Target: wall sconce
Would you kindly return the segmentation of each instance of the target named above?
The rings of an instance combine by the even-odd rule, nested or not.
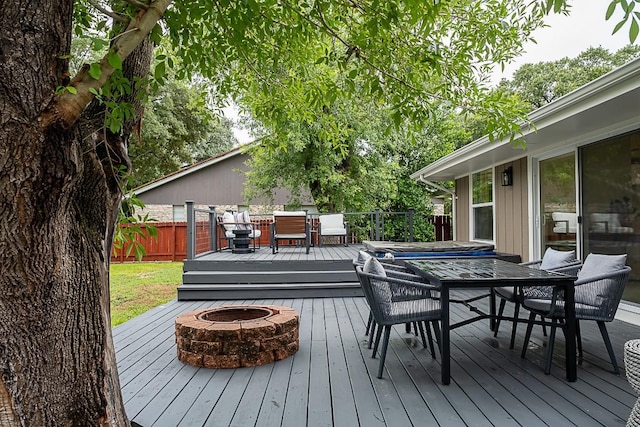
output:
[[[503,171],[502,174],[502,186],[512,186],[513,184],[513,171],[512,167],[509,167]]]

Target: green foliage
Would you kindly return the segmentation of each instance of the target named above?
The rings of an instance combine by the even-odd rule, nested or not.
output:
[[[151,98],[144,113],[141,140],[130,143],[129,154],[132,160],[132,168],[133,186],[136,187],[177,170],[184,165],[199,161],[228,150],[236,143],[229,120],[218,117],[207,105],[206,90],[200,85],[170,80]]]
[[[121,204],[118,217],[118,226],[115,231],[114,236],[114,251],[116,255],[121,251],[126,251],[127,258],[133,253],[137,260],[141,260],[146,252],[144,245],[142,241],[148,238],[157,238],[157,228],[149,223],[157,220],[150,218],[148,214],[141,215],[136,211],[145,207],[144,203],[133,193],[129,193],[124,199]]]
[[[575,58],[564,58],[554,61],[523,65],[515,72],[512,80],[504,80],[499,84],[499,89],[511,93],[515,93],[527,103],[529,111],[543,106],[589,82],[640,55],[640,46],[629,45],[612,54],[602,47],[588,49],[580,54]]]
[[[629,39],[632,44],[636,41],[640,28],[639,24],[640,18],[640,12],[634,10],[636,6],[640,1],[636,0],[612,0],[609,5],[606,12],[606,19],[608,20],[613,17],[615,11],[619,8],[624,14],[622,20],[618,22],[614,28],[613,33],[614,34],[624,27],[627,24],[629,24]]]

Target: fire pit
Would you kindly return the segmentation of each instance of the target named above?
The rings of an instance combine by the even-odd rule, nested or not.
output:
[[[262,365],[286,358],[297,352],[299,345],[298,333],[299,315],[294,309],[282,306],[262,305],[234,305],[198,310],[178,316],[175,323],[178,358],[183,362],[194,366],[212,368],[233,368]]]

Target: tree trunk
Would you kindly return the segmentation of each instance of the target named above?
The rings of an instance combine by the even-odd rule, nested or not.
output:
[[[69,127],[42,118],[52,113],[56,88],[68,84],[67,70],[70,47],[72,4],[70,0],[7,0],[0,2],[0,368],[0,426],[129,426],[120,391],[110,324],[109,266],[114,227],[121,198],[118,165],[128,165],[126,139],[132,125],[125,126],[125,137],[110,135],[102,130],[104,116],[100,106],[94,103]],[[148,43],[140,46],[125,63],[124,73],[133,76],[148,72],[151,50]]]

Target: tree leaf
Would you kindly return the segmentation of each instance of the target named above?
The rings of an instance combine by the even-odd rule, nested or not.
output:
[[[115,69],[120,70],[122,70],[122,60],[118,54],[111,52],[108,56],[108,61],[109,65]]]
[[[101,77],[102,71],[101,66],[97,63],[92,63],[90,66],[88,73],[93,79],[97,80]]]
[[[611,2],[608,7],[605,18],[607,20],[609,20],[615,11],[616,10],[617,2],[615,0]]]
[[[632,18],[631,27],[630,25],[629,33],[630,43],[634,43],[638,35],[640,29],[637,20],[634,18]]]

